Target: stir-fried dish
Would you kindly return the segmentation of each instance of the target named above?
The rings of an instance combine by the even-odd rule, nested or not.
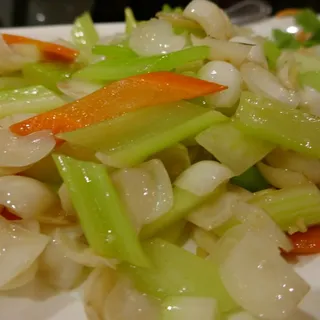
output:
[[[231,24],[228,16],[211,1],[193,0],[185,9],[165,7],[150,21],[136,21],[131,10],[126,8],[126,33],[105,37],[99,36],[88,13],[78,17],[72,29],[70,41],[60,39],[50,42],[4,33],[0,39],[0,227],[1,264],[0,287],[2,293],[24,286],[36,278],[59,290],[80,292],[89,319],[110,320],[250,320],[259,318],[272,320],[291,319],[310,287],[295,271],[290,258],[320,252],[320,83],[320,21],[310,9],[296,12],[297,26],[287,32],[275,30],[273,40],[257,36],[249,29]]]

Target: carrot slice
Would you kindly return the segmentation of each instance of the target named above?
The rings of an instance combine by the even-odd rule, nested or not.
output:
[[[31,44],[36,46],[41,52],[46,60],[60,61],[69,62],[73,62],[79,53],[78,51],[64,46],[53,43],[47,42],[42,41],[22,36],[2,33],[2,36],[4,41],[8,44]]]
[[[34,117],[15,124],[10,127],[11,131],[19,135],[27,135],[33,132],[47,129],[52,131],[55,134],[74,130],[85,127],[104,120],[116,117],[122,114],[136,110],[145,107],[173,102],[193,98],[210,94],[226,89],[225,86],[182,75],[169,72],[156,72],[130,77],[114,82],[87,96],[79,100],[75,101],[53,110],[38,115]]]
[[[297,13],[302,10],[301,9],[293,8],[287,8],[289,9],[285,9],[280,11],[275,14],[275,15],[277,18],[293,16],[297,14]]]
[[[289,236],[293,244],[294,249],[288,253],[291,254],[301,255],[306,254],[313,254],[320,253],[320,226],[314,226],[316,227],[311,227],[305,232],[301,232],[293,233],[295,234]]]

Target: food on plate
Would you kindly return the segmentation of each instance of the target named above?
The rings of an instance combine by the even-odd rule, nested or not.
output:
[[[319,43],[320,21],[311,10],[282,12],[278,17],[294,14],[297,22],[296,34],[275,30],[273,39],[262,38],[246,28],[232,25],[227,15],[210,0],[192,0],[185,9],[166,6],[150,21],[137,21],[129,8],[125,9],[126,29],[124,33],[104,37],[98,34],[88,13],[75,20],[70,40],[59,39],[49,42],[6,33],[0,37],[0,208],[1,267],[0,290],[4,293],[22,287],[36,278],[61,291],[80,291],[88,318],[102,320],[193,320],[244,319],[291,320],[311,286],[295,272],[287,257],[320,253],[320,58]]]

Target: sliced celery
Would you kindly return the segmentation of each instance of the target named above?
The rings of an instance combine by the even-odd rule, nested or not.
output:
[[[133,30],[137,27],[137,22],[133,12],[131,8],[127,7],[124,11],[125,16],[126,32],[127,34],[131,34]]]
[[[218,123],[206,130],[202,132],[196,137],[196,141],[222,163],[226,165],[237,175],[239,175],[243,173],[262,159],[274,148],[273,144],[260,140],[252,136],[246,134],[237,129],[231,121],[222,123]]]
[[[264,53],[267,59],[270,69],[276,69],[277,60],[281,54],[281,51],[276,45],[273,41],[267,40],[266,40],[263,45]]]
[[[99,62],[88,66],[78,71],[74,75],[75,78],[90,80],[102,80],[106,81],[117,80],[134,75],[148,73],[148,72],[165,71],[169,71],[187,64],[190,62],[206,59],[208,56],[210,51],[208,47],[204,46],[200,46],[196,47],[193,47],[170,53],[163,55],[159,55],[147,57],[141,57],[128,59],[124,58],[120,59],[113,59]]]
[[[310,72],[302,73],[299,75],[299,79],[300,85],[304,86],[308,86],[313,88],[318,91],[320,91],[320,71],[308,71]]]
[[[72,143],[84,146],[100,152],[98,155],[100,160],[112,167],[122,168],[137,164],[154,154],[200,132],[215,123],[224,121],[225,117],[218,112],[211,110],[183,101],[182,102],[158,106],[143,108],[134,112],[130,112],[114,119],[108,120],[86,128],[57,135],[62,139]]]
[[[96,30],[91,17],[89,13],[87,12],[86,12],[75,20],[71,33],[73,43],[78,46],[77,47],[91,50],[92,46],[93,46],[98,42],[99,38],[99,36]]]
[[[116,59],[114,58],[121,59],[129,59],[138,57],[138,55],[132,50],[128,47],[126,47],[118,45],[96,45],[92,50],[93,54],[102,55],[108,58],[109,59]]]
[[[164,230],[157,234],[157,237],[162,239],[168,242],[178,245],[182,244],[188,239],[189,235],[189,229],[186,220],[180,220],[175,223],[164,229]]]
[[[11,76],[13,77],[0,77],[0,90],[7,90],[19,88],[27,86],[28,84],[26,80],[20,77],[16,77]]]
[[[244,132],[258,138],[266,140],[292,150],[318,157],[320,157],[320,118],[301,111],[290,109],[280,103],[257,96],[253,93],[245,92],[242,95],[239,107],[236,113],[235,120],[236,125]]]
[[[316,186],[310,183],[311,184],[301,185],[294,187],[283,188],[283,189],[271,191],[266,194],[257,195],[250,199],[249,202],[259,206],[267,212],[273,219],[284,231],[288,231],[296,226],[303,225],[308,226],[320,223],[320,191]]]
[[[269,186],[268,182],[266,181],[258,169],[254,166],[253,166],[240,175],[235,177],[231,178],[231,183],[232,183],[239,186],[252,192],[256,192],[268,188]]]
[[[96,253],[107,257],[111,257],[130,262],[132,264],[144,267],[148,266],[149,262],[144,253],[139,241],[136,233],[112,184],[105,167],[103,165],[90,162],[79,161],[66,156],[59,155],[55,155],[54,158],[59,171],[68,189],[73,204],[78,214],[81,225],[88,242],[91,247]]]
[[[224,287],[220,278],[218,265],[211,261],[205,260],[194,255],[174,245],[160,239],[156,239],[146,243],[143,247],[145,251],[151,259],[153,267],[145,269],[128,265],[119,266],[121,270],[130,276],[138,290],[159,298],[163,299],[169,296],[181,296],[210,297],[217,300],[219,308],[223,311],[229,311],[236,307],[235,303],[229,295]]]
[[[67,65],[51,63],[34,63],[30,64],[27,64],[23,67],[22,72],[24,77],[30,84],[37,85],[42,85],[46,87],[51,90],[59,92],[56,85],[60,81],[68,79],[73,71],[73,68]]]
[[[296,63],[297,61],[298,71],[301,73],[309,72],[310,71],[320,71],[320,60],[318,57],[314,56],[306,55],[296,52],[294,55],[295,57]]]
[[[218,315],[217,304],[214,298],[192,297],[183,297],[177,296],[175,297],[169,297],[163,302],[162,307],[162,320],[193,320],[197,319],[206,320],[218,320]]]
[[[5,91],[0,91],[0,118],[14,114],[23,113],[39,113],[47,111],[55,108],[65,104],[65,101],[63,100],[57,95],[43,86],[33,86],[29,87],[24,87],[24,88]]]

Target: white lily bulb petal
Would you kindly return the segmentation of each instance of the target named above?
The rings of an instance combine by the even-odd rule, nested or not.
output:
[[[229,88],[224,91],[206,96],[206,101],[216,107],[232,107],[238,100],[240,96],[241,92],[241,81],[242,81],[240,72],[231,64],[223,61],[210,61],[200,69],[198,73],[199,77],[204,80],[221,84],[226,86]]]
[[[169,22],[162,20],[153,19],[140,25],[134,29],[130,37],[129,42],[129,47],[139,55],[144,56],[148,56],[160,54],[164,54],[180,50],[184,48],[186,44],[186,39],[185,35],[176,35],[173,30],[172,26]]]

